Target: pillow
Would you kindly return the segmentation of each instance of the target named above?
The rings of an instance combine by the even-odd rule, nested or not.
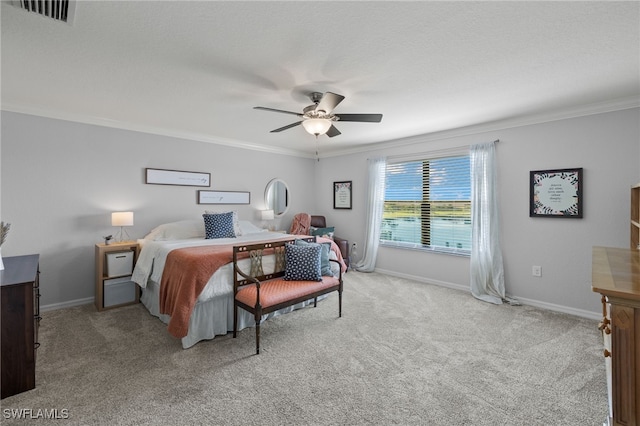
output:
[[[321,268],[321,248],[320,244],[313,243],[305,246],[292,244],[285,244],[285,271],[284,280],[322,281]]]
[[[328,227],[322,228],[310,227],[310,235],[313,236],[319,236],[329,238],[333,240],[334,231],[334,227]]]
[[[321,247],[321,275],[326,276],[333,276],[331,268],[331,262],[329,261],[331,249],[331,243],[327,242],[325,243],[320,243]],[[301,239],[296,239],[294,244],[304,246],[312,244],[317,244],[315,243],[311,243]]]
[[[329,262],[333,277],[337,277],[338,276],[340,272],[341,266],[338,262]],[[338,260],[338,256],[337,255],[334,251],[330,249],[329,255],[329,259]]]
[[[237,211],[229,211],[231,212],[225,211],[221,212],[213,211],[205,211],[205,214],[214,214],[229,213],[233,213],[233,220],[234,232],[236,237],[239,236],[243,235],[242,231],[239,225],[239,223]]]
[[[249,221],[247,221],[241,220],[243,221],[239,221],[239,227],[241,231],[241,235],[243,235],[255,233],[264,232],[265,230],[255,225]]]
[[[230,238],[234,238],[235,236],[233,222],[233,212],[226,212],[228,213],[203,214],[205,229],[205,239]]]
[[[159,225],[143,238],[146,240],[155,240],[159,241],[166,240],[175,240],[191,238],[203,238],[205,235],[205,228],[201,220],[185,220]]]

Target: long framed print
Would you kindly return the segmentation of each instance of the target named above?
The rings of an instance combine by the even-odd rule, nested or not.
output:
[[[193,186],[210,187],[210,173],[205,173],[184,171],[160,169],[146,168],[145,171],[145,183],[147,184],[170,185]]]
[[[583,218],[583,168],[575,168],[573,169],[539,170],[530,172],[530,217],[578,218]]]
[[[200,204],[250,204],[250,192],[246,191],[220,191],[198,190],[197,203]]]
[[[352,181],[343,181],[339,182],[333,182],[333,209],[352,209]]]

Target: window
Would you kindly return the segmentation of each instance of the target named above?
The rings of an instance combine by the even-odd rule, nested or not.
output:
[[[471,189],[470,156],[466,154],[456,156],[414,160],[393,163],[388,162],[386,166],[386,180],[384,209],[380,240],[382,244],[411,248],[423,248],[469,255],[471,248]]]

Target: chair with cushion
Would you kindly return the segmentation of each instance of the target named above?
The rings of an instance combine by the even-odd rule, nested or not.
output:
[[[349,249],[349,245],[348,240],[340,238],[332,234],[331,236],[334,241],[339,248],[341,252],[344,261],[349,268],[350,266]],[[320,234],[314,234],[314,228],[318,229],[327,228],[325,216],[311,215],[310,228],[309,235],[322,235]]]

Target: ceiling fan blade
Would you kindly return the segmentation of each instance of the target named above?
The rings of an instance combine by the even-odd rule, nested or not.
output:
[[[333,125],[331,125],[331,126],[327,132],[326,131],[326,135],[329,137],[332,137],[340,135],[342,133]]]
[[[326,114],[330,114],[333,110],[344,98],[344,96],[340,95],[330,92],[326,92],[318,104],[315,109],[316,112],[320,111],[324,111]]]
[[[301,121],[276,129],[275,129],[269,132],[271,133],[280,132],[294,127],[299,125],[303,122]]]
[[[302,117],[304,115],[301,113],[294,112],[282,110],[270,108],[257,106],[258,107],[254,107],[254,109],[269,111],[283,113],[295,115]]]
[[[382,114],[336,114],[340,121],[351,122],[381,122],[382,118]]]

